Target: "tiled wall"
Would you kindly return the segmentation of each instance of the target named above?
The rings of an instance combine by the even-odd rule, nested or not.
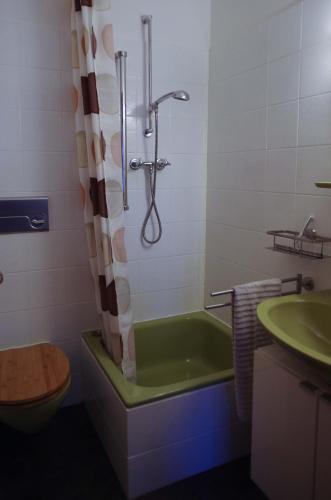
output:
[[[46,339],[58,344],[70,356],[74,382],[71,401],[79,400],[79,337],[81,330],[97,326],[92,283],[89,273],[79,197],[73,121],[70,98],[71,82],[69,0],[12,0],[3,4],[0,10],[0,104],[0,196],[48,196],[50,205],[50,233],[0,235],[0,267],[6,279],[0,287],[0,347],[23,344]],[[190,103],[165,103],[160,109],[160,154],[168,157],[173,165],[159,174],[157,198],[164,232],[161,242],[152,248],[142,248],[139,235],[146,208],[146,198],[143,172],[129,172],[130,210],[127,214],[127,245],[130,263],[130,274],[136,320],[170,315],[200,308],[202,303],[202,293],[204,254],[206,148],[208,56],[209,38],[209,2],[185,0],[180,2],[113,0],[114,28],[117,49],[128,50],[129,132],[129,155],[151,160],[151,142],[142,138],[142,50],[143,44],[140,14],[154,15],[154,97],[182,86],[192,94]]]
[[[79,400],[79,338],[81,330],[97,325],[92,284],[89,273],[78,188],[78,174],[75,157],[75,140],[70,98],[71,78],[69,15],[70,7],[68,0],[29,0],[19,1],[2,2],[0,13],[0,143],[0,197],[23,196],[48,196],[50,209],[50,229],[49,233],[0,235],[0,269],[4,274],[4,282],[0,287],[0,347],[23,344],[41,340],[50,340],[64,349],[71,359],[73,376],[73,389],[70,401]]]
[[[331,261],[310,261],[265,250],[273,241],[264,233],[269,229],[300,229],[310,214],[315,214],[319,233],[331,236],[331,199],[329,191],[315,188],[314,181],[331,179],[331,0],[307,0],[300,2],[277,0],[247,2],[246,18],[239,9],[240,1],[213,0],[210,66],[209,104],[206,278],[206,301],[208,290],[227,288],[239,283],[271,276],[286,277],[299,272],[311,275],[316,281],[317,288],[331,286]],[[226,36],[219,26],[227,19]]]
[[[202,307],[204,250],[206,150],[208,59],[210,20],[209,3],[198,0],[143,1],[112,0],[115,49],[128,50],[128,106],[129,110],[128,127],[129,158],[140,157],[144,160],[153,160],[154,139],[145,139],[143,135],[145,110],[143,106],[143,51],[144,47],[140,17],[144,14],[153,15],[153,95],[154,99],[167,92],[177,89],[186,89],[192,97],[189,102],[168,101],[160,105],[160,131],[159,156],[166,156],[172,164],[157,175],[157,202],[163,226],[162,240],[154,246],[147,248],[142,245],[140,238],[141,227],[147,209],[145,179],[143,171],[129,171],[129,201],[130,209],[126,214],[126,235],[135,321],[171,315],[198,309]]]

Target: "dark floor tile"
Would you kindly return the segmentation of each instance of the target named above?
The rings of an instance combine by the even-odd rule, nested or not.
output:
[[[0,500],[126,500],[106,454],[83,406],[77,405],[61,410],[42,432],[32,436],[21,434],[0,423]],[[249,459],[243,459],[185,480],[144,496],[140,500],[264,500],[267,498],[249,480]]]

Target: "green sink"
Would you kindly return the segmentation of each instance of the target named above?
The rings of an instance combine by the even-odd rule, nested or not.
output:
[[[302,296],[296,295],[292,295],[274,298],[263,301],[257,308],[257,314],[260,321],[266,329],[270,332],[274,339],[303,357],[325,371],[331,374],[331,290],[321,292],[311,293]]]

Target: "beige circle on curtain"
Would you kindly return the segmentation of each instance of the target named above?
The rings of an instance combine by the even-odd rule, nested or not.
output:
[[[128,281],[125,278],[121,277],[116,277],[115,280],[116,293],[117,297],[118,309],[119,314],[124,314],[128,309],[130,305],[130,289]]]
[[[127,262],[127,256],[126,252],[124,239],[125,229],[123,228],[119,228],[114,234],[112,238],[113,247],[115,259],[120,262],[124,263]]]
[[[77,156],[78,162],[79,167],[87,167],[88,165],[88,159],[86,141],[86,135],[84,131],[80,131],[76,133],[77,152]]]
[[[117,81],[112,75],[108,74],[99,74],[96,78],[99,106],[101,111],[107,114],[116,114],[118,111],[118,98]]]
[[[105,266],[109,266],[112,262],[112,250],[110,238],[109,239],[108,235],[103,233],[102,236],[102,244],[103,252],[104,264]]]
[[[96,238],[95,234],[94,225],[93,223],[87,223],[86,226],[86,232],[88,247],[89,257],[96,257],[97,253],[96,244]]]
[[[83,35],[81,41],[81,47],[84,54],[86,56],[89,50],[90,38],[89,32],[87,28],[84,25],[83,30]]]
[[[94,132],[93,134],[93,138],[91,146],[93,158],[94,158],[96,165],[98,165],[102,162],[102,158],[101,145],[100,138]]]
[[[93,5],[96,10],[109,10],[111,7],[111,0],[94,0],[94,4]]]
[[[113,32],[112,25],[110,24],[106,24],[102,31],[102,39],[104,48],[108,56],[113,60],[114,60],[114,56],[113,37]]]
[[[78,107],[78,103],[79,95],[78,91],[75,85],[72,86],[71,96],[72,100],[72,104],[73,112],[76,112]]]
[[[111,145],[110,143],[112,156],[114,161],[117,166],[121,167],[121,136],[120,132],[116,132],[111,138]]]
[[[121,214],[123,205],[123,201],[121,185],[116,181],[112,180],[108,180],[105,184],[106,198],[107,202],[108,214],[109,218],[113,219],[117,217]]]
[[[71,51],[72,67],[75,68],[79,68],[79,61],[78,48],[78,44],[77,31],[72,31],[71,36]]]

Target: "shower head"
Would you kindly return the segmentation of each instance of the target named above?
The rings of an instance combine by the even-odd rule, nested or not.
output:
[[[156,110],[157,109],[159,104],[166,100],[170,98],[172,98],[183,101],[187,101],[191,100],[189,95],[186,91],[182,90],[178,90],[166,94],[162,96],[155,101],[153,102],[151,106],[152,110]]]

